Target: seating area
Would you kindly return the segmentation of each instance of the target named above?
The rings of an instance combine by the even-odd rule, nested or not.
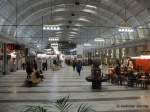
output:
[[[131,87],[137,87],[145,89],[147,89],[147,88],[150,83],[150,74],[146,73],[143,72],[142,74],[139,72],[127,70],[128,71],[123,72],[123,70],[120,75],[121,79],[120,78],[121,84],[122,85],[123,85]],[[114,71],[114,68],[108,68],[109,70],[109,74],[106,75],[109,77],[109,81],[113,84],[116,84],[121,85],[117,82],[119,82],[118,77],[117,79],[116,75]]]

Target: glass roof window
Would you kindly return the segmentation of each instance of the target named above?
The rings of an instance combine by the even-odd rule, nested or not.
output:
[[[86,5],[87,8],[92,8],[97,9],[97,7],[92,5]]]

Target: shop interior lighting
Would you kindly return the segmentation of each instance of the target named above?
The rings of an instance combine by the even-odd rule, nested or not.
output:
[[[55,25],[44,25],[43,28],[43,30],[56,31],[62,30],[60,28],[60,26],[56,25]]]
[[[102,38],[95,38],[94,41],[97,42],[103,42],[106,41]]]
[[[77,50],[76,48],[72,49],[71,48],[70,52],[73,52]]]
[[[86,47],[90,47],[92,45],[89,43],[84,43],[85,48]]]
[[[140,55],[142,56],[132,57],[130,58],[132,59],[150,59],[150,55]]]
[[[11,58],[16,58],[16,52],[12,52],[11,54],[10,52]]]
[[[52,43],[51,46],[58,46],[58,43]]]
[[[41,45],[37,45],[37,48],[41,47],[39,46]]]

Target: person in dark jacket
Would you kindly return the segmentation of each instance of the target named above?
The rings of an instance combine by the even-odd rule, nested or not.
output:
[[[76,71],[78,72],[79,76],[80,76],[82,68],[82,63],[80,59],[76,64]]]
[[[116,80],[119,85],[122,85],[122,80],[120,70],[121,66],[118,60],[117,59],[115,70],[116,76]]]
[[[32,68],[30,63],[28,61],[26,64],[26,67],[27,79],[30,79],[32,72]]]
[[[75,71],[76,65],[76,61],[74,59],[72,62],[73,71]]]
[[[101,70],[98,63],[95,62],[95,64],[94,62],[91,70],[91,75],[92,79],[96,80],[100,80],[101,76]]]

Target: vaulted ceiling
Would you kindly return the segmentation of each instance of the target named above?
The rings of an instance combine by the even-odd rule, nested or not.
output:
[[[105,38],[113,38],[113,32],[117,33],[117,28],[122,22],[125,18],[125,10],[126,8],[126,16],[128,20],[129,25],[133,27],[139,26],[144,24],[150,21],[150,4],[149,0],[0,0],[0,27],[1,33],[15,37],[19,40],[23,40],[31,44],[36,44],[41,43],[44,47],[50,42],[48,41],[49,37],[59,37],[63,41],[72,41],[78,44],[82,44],[86,42],[89,42],[98,37]],[[60,31],[43,31],[43,25],[48,25],[46,24],[60,25],[61,29]]]

